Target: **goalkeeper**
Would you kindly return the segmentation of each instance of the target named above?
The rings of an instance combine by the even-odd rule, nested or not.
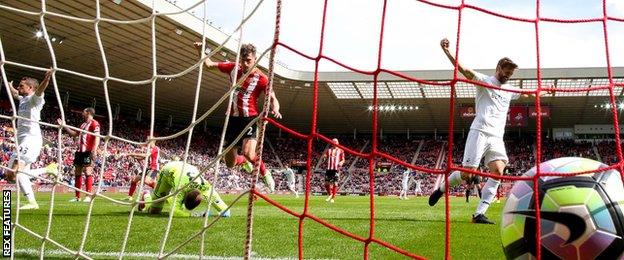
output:
[[[198,168],[187,163],[186,165],[180,161],[173,161],[166,164],[160,171],[156,186],[152,194],[154,200],[160,198],[167,196],[177,188],[183,189],[176,195],[177,198],[175,203],[173,216],[178,217],[200,217],[209,212],[208,204],[206,204],[206,209],[199,211],[192,211],[196,208],[206,199],[210,197],[212,189],[212,185],[201,176]],[[214,206],[223,217],[229,217],[231,213],[227,209],[228,205],[223,202],[216,191],[212,194],[211,201]],[[164,205],[164,201],[160,201],[151,204],[148,211],[151,214],[160,214]],[[174,197],[167,198],[166,204],[170,205],[173,203]],[[152,200],[152,198],[148,197],[143,199],[148,203]],[[186,187],[183,187],[190,182],[191,184]]]

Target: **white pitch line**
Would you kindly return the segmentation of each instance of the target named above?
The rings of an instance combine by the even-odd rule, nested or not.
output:
[[[134,258],[154,259],[158,257],[158,253],[148,252],[125,252],[123,256]],[[119,252],[86,252],[85,250],[84,254],[88,256],[95,257],[112,257],[116,258],[119,256]],[[45,256],[71,256],[75,255],[66,251],[57,249],[51,250],[45,250]],[[39,250],[31,248],[26,248],[22,249],[16,249],[13,254],[23,254],[31,256],[39,256]],[[200,255],[182,254],[173,254],[167,258],[170,259],[198,259]],[[243,259],[242,257],[220,256],[203,256],[204,259],[219,260],[236,260]],[[287,260],[296,259],[298,258],[292,257],[275,258],[255,257],[254,255],[254,259],[267,260]]]

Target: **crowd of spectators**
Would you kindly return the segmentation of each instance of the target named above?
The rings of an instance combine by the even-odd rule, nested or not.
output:
[[[250,175],[238,169],[228,169],[221,162],[217,175],[208,167],[217,154],[219,140],[218,129],[195,129],[188,153],[188,161],[206,171],[208,179],[219,189],[235,192],[248,189],[250,181]],[[407,163],[411,163],[429,169],[446,169],[448,143],[446,139],[421,137],[409,139],[403,135],[384,135],[378,142],[378,151],[385,153]],[[102,186],[127,186],[132,176],[140,173],[144,166],[142,161],[134,159],[124,154],[142,151],[143,147],[118,140],[110,139],[105,149],[103,141],[95,165],[96,174],[102,172]],[[307,159],[307,141],[286,135],[280,136],[270,133],[264,148],[264,157],[268,168],[272,170],[278,190],[286,190],[286,179],[278,172],[295,161]],[[601,160],[611,165],[617,161],[614,142],[601,142],[596,144],[571,140],[558,140],[544,139],[542,145],[542,161],[567,156],[575,156]],[[356,157],[347,152],[346,161],[343,167],[340,191],[344,193],[369,193],[370,186],[369,159]],[[535,165],[536,148],[534,137],[530,137],[505,140],[510,161],[506,172],[511,175],[520,175]],[[398,194],[401,188],[401,177],[405,167],[395,164],[387,171],[374,173],[374,192],[380,194]],[[144,142],[149,134],[147,123],[120,119],[113,122],[112,135],[130,140]],[[33,164],[33,168],[43,167],[49,163],[58,161],[58,129],[50,127],[42,127],[44,145],[39,161]],[[319,140],[314,140],[312,152],[312,192],[323,192],[323,173],[326,161],[321,156],[329,145]],[[73,184],[73,155],[77,145],[75,140],[67,135],[62,135],[61,166],[63,181]],[[176,157],[183,158],[188,136],[184,134],[179,137],[156,142],[161,149],[161,164]],[[12,124],[7,120],[1,120],[0,125],[0,165],[6,167],[14,149]],[[347,136],[336,136],[341,144],[357,152],[370,153],[372,143],[370,135]],[[435,186],[439,175],[414,170],[412,178],[420,180],[423,193],[428,194]],[[453,143],[453,164],[460,167],[464,146],[464,138],[456,136]],[[66,112],[67,123],[74,126],[79,126],[82,120],[76,109]],[[41,121],[52,123],[60,116],[56,109],[44,109]],[[174,127],[156,127],[155,136],[164,136],[180,131]],[[108,120],[101,117],[95,117],[102,125],[102,134],[108,133]],[[0,108],[2,114],[11,115],[6,109]],[[461,192],[464,187],[458,187],[453,192]],[[389,162],[378,158],[375,162]],[[4,174],[0,168],[0,177]]]

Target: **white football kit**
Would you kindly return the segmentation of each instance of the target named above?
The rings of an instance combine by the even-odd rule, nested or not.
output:
[[[503,160],[506,164],[508,161],[504,144],[503,138],[507,117],[507,113],[509,109],[510,101],[519,98],[521,94],[507,91],[476,86],[476,95],[475,99],[476,113],[476,117],[472,123],[466,142],[462,165],[465,167],[478,167],[480,163],[481,159],[485,157],[485,164],[497,160]],[[475,72],[475,80],[505,89],[518,90],[508,84],[501,84],[495,76],[487,76],[481,73]]]

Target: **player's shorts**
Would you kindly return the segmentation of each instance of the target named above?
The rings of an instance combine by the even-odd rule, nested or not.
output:
[[[244,139],[251,138],[256,138],[257,129],[257,125],[253,124],[249,127],[246,126],[256,118],[254,117],[230,117],[230,118],[226,132],[225,141],[229,144],[235,141],[238,135],[242,132],[244,132],[243,135],[237,144],[241,144]]]
[[[508,160],[504,143],[502,137],[493,136],[477,130],[470,130],[466,142],[462,165],[465,167],[472,167],[477,168],[484,157],[486,165],[492,161],[501,160],[507,164]]]
[[[338,182],[338,174],[337,170],[326,170],[325,175],[325,181],[328,182]]]
[[[17,141],[19,142],[18,153],[13,154],[10,160],[9,166],[10,166],[17,161],[17,155],[19,152],[19,160],[23,162],[26,165],[36,162],[40,154],[42,146],[42,137],[27,137]]]
[[[76,166],[88,167],[89,165],[90,167],[93,162],[93,158],[91,157],[91,153],[90,151],[86,152],[77,152],[79,151],[75,152],[73,164]]]

